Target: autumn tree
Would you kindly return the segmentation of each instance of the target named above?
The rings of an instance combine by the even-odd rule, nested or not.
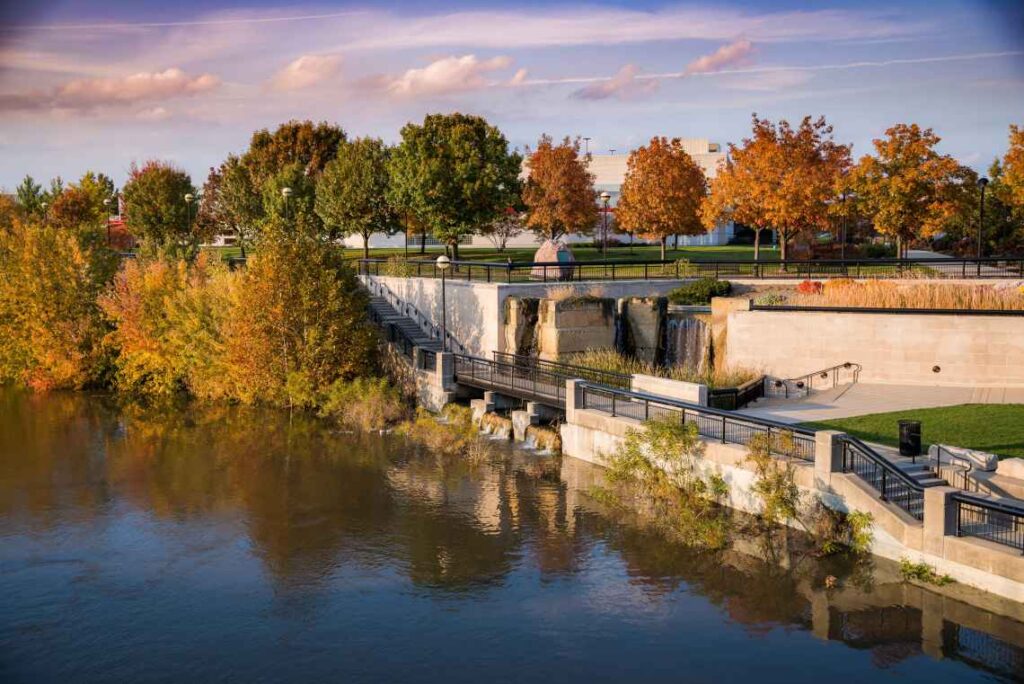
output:
[[[539,141],[536,149],[528,152],[527,164],[529,172],[523,191],[523,201],[527,209],[526,225],[540,237],[553,240],[569,233],[590,233],[596,224],[599,215],[594,184],[595,177],[588,169],[588,160],[580,154],[580,141],[566,137],[556,146],[551,137],[545,134]]]
[[[834,199],[839,177],[850,167],[850,147],[833,141],[833,128],[822,117],[816,120],[806,116],[796,128],[784,120],[776,124],[767,119],[759,119],[755,114],[752,118],[752,136],[743,140],[740,146],[730,144],[727,162],[712,182],[709,199],[702,211],[703,224],[709,229],[722,220],[733,220],[755,229],[755,260],[759,255],[760,234],[765,228],[778,231],[782,259],[786,260],[788,243],[796,236],[811,237],[815,232],[831,228],[829,206]]]
[[[44,213],[42,206],[44,199],[44,193],[41,185],[35,182],[32,176],[26,175],[15,191],[17,201],[26,217],[31,217],[42,218]]]
[[[253,188],[262,188],[267,181],[288,166],[298,164],[304,174],[316,178],[337,154],[339,145],[346,139],[345,132],[339,127],[331,123],[293,120],[279,126],[272,133],[267,129],[256,131],[251,138],[249,147],[241,158],[241,162],[249,172]]]
[[[1011,124],[1009,134],[1009,143],[1008,148],[1002,160],[1002,181],[1006,190],[1005,195],[1005,200],[1010,206],[1014,207],[1020,219],[1024,220],[1024,128]]]
[[[323,222],[329,239],[358,234],[362,238],[364,258],[369,258],[369,239],[373,233],[392,234],[398,230],[398,217],[387,197],[389,182],[388,168],[389,150],[380,139],[360,138],[340,146],[337,158],[329,162],[316,185],[315,210]]]
[[[875,156],[863,156],[851,173],[851,183],[857,202],[872,219],[876,230],[896,240],[898,254],[902,257],[909,241],[929,237],[940,231],[962,211],[968,175],[957,161],[948,155],[941,155],[934,149],[941,139],[930,129],[922,129],[916,124],[899,124],[887,129],[885,138],[874,140]]]
[[[435,237],[448,246],[457,259],[459,239],[471,234],[492,221],[506,208],[507,189],[516,184],[521,162],[520,156],[510,150],[505,135],[481,117],[456,113],[427,115],[422,124],[407,124],[401,131],[402,141],[394,150],[389,164],[390,200],[399,212],[412,214],[416,221],[428,227]]]
[[[626,231],[661,241],[661,259],[666,259],[666,243],[670,235],[698,235],[705,232],[700,213],[702,203],[707,191],[707,184],[702,168],[684,151],[680,140],[654,137],[647,146],[636,149],[629,155],[627,171],[616,210],[616,220]]]
[[[113,181],[107,176],[90,171],[85,173],[77,183],[70,185],[59,194],[48,209],[48,222],[56,226],[68,229],[74,229],[84,225],[98,226],[102,224],[109,214],[110,209],[109,204],[104,204],[105,199],[109,203],[113,198],[115,191]]]
[[[152,160],[140,167],[133,163],[129,172],[129,178],[122,192],[126,225],[130,231],[154,249],[166,249],[177,250],[199,241],[190,224],[191,208],[185,200],[185,195],[197,193],[188,174],[169,163]]]

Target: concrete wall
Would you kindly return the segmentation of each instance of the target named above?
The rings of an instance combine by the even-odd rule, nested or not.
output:
[[[643,281],[639,280],[593,283],[521,283],[513,284],[468,282],[447,279],[447,324],[450,331],[472,354],[489,357],[492,351],[505,351],[504,325],[504,301],[509,296],[544,298],[553,290],[562,291],[571,287],[579,297],[589,295],[611,298],[661,296],[679,286],[682,281],[674,280]],[[409,278],[385,276],[360,276],[381,282],[399,297],[415,306],[437,324],[441,324],[441,280],[431,278]]]
[[[946,315],[746,311],[735,310],[728,313],[725,350],[728,365],[762,368],[769,374],[779,377],[794,377],[848,361],[863,365],[861,382],[926,385],[1024,387],[1024,316]]]
[[[631,382],[632,391],[668,397],[703,406],[708,406],[708,386],[701,384],[681,381],[641,374],[633,374]]]

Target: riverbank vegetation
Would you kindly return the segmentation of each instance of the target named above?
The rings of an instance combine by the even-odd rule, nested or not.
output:
[[[860,281],[845,279],[835,279],[819,283],[814,287],[798,287],[797,292],[787,298],[786,304],[798,306],[813,306],[906,309],[995,310],[1024,310],[1024,288],[987,285],[966,285],[939,283],[897,283],[879,280]]]

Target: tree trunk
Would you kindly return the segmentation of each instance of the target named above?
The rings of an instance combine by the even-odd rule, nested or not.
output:
[[[426,241],[426,233],[425,231],[420,234],[421,241],[420,250],[420,255],[425,255],[426,247],[425,243]]]
[[[754,250],[754,262],[759,261],[759,257],[760,243],[762,228],[756,227],[754,229],[755,233]]]
[[[458,239],[456,239],[451,243],[452,255],[452,259],[457,262],[459,258],[458,245]]]
[[[666,260],[666,256],[667,236],[662,235],[661,238],[661,260],[664,261]]]
[[[363,233],[363,259],[369,259],[369,245],[368,247],[369,239],[369,234]]]
[[[674,235],[674,248],[677,252],[679,248],[679,234]]]
[[[786,265],[787,255],[787,251],[788,235],[786,231],[780,229],[778,232],[778,238],[780,250],[780,258],[783,263],[783,271],[788,270]]]

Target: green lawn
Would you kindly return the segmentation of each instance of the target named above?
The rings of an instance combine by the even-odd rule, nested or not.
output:
[[[667,249],[666,258],[673,261],[682,259],[708,261],[753,260],[753,246],[685,247],[678,250]],[[505,262],[510,258],[515,262],[532,261],[537,248],[510,248],[501,253],[493,248],[480,248],[460,247],[460,259],[468,261],[488,261]],[[607,259],[640,261],[661,259],[659,246],[635,245],[632,251],[627,247],[610,247],[607,253]],[[596,261],[602,258],[601,249],[590,246],[572,246],[573,253],[578,261]],[[370,250],[370,258],[384,258],[405,253],[403,248],[379,248]],[[206,249],[225,258],[241,255],[239,247],[211,247]],[[778,261],[778,249],[762,247],[760,257],[763,261]],[[345,249],[346,258],[362,259],[362,249]],[[437,256],[444,251],[439,247],[427,247],[427,256]],[[418,248],[410,248],[409,253],[410,258],[421,258]]]
[[[898,419],[921,420],[923,446],[939,443],[976,449],[997,454],[1002,457],[1024,457],[1024,404],[968,404],[956,406],[911,410],[867,415],[806,424],[809,428],[842,430],[863,440],[898,446]]]

